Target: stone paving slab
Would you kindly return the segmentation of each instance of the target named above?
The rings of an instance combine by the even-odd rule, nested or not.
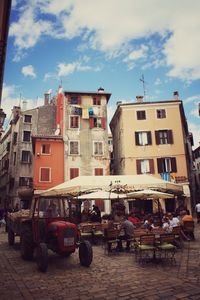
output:
[[[4,228],[0,228],[0,263],[1,267],[0,284],[0,300],[25,299],[31,300],[46,299],[51,300],[68,299],[72,300],[125,299],[146,299],[151,300],[180,299],[191,300],[200,299],[200,225],[196,225],[195,233],[196,237],[196,241],[187,243],[185,241],[183,251],[178,251],[176,257],[177,265],[150,264],[143,266],[139,265],[136,261],[133,253],[121,253],[117,255],[106,255],[101,245],[93,246],[94,255],[94,259],[90,268],[85,268],[80,265],[78,257],[78,251],[69,258],[62,258],[51,252],[49,256],[49,267],[47,273],[42,273],[38,272],[35,261],[29,262],[21,260],[19,249],[19,240],[16,239],[16,243],[14,247],[8,246],[7,239],[7,235]]]

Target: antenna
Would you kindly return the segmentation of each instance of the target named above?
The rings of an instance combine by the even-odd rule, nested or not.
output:
[[[143,84],[144,100],[146,96],[146,85],[145,87],[146,81],[144,80],[144,76],[142,73],[142,78],[140,78],[140,80]]]
[[[22,97],[20,92],[19,101],[19,107],[21,107],[21,103]]]

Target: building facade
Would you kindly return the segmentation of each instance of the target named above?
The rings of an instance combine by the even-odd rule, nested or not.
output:
[[[106,94],[102,88],[95,92],[60,91],[57,98],[57,128],[61,135],[63,135],[64,145],[64,177],[66,181],[78,176],[85,175],[109,175],[110,173],[109,167],[110,163],[108,143],[107,116],[107,104],[111,95],[112,94],[107,93]]]
[[[195,190],[196,194],[195,192],[196,203],[200,202],[200,146],[198,147],[193,151],[194,164],[195,172],[194,170],[195,174]]]
[[[124,175],[139,174],[151,174],[163,179],[183,184],[186,196],[186,204],[191,210],[191,203],[190,205],[191,195],[190,188],[192,188],[192,180],[191,176],[192,162],[192,157],[191,142],[192,138],[188,131],[187,124],[182,103],[182,101],[178,100],[151,102],[144,102],[142,97],[138,97],[135,103],[127,103],[125,104],[119,103],[110,124],[111,131],[113,136],[114,174]],[[163,206],[164,210],[167,208]]]

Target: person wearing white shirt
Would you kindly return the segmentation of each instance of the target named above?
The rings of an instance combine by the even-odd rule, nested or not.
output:
[[[195,209],[197,216],[197,223],[200,223],[200,202],[196,204]]]

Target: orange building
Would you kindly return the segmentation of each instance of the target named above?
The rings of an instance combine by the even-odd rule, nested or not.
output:
[[[34,189],[39,192],[39,191],[47,189],[57,185],[64,181],[64,147],[63,140],[62,136],[51,135],[53,136],[33,136],[33,150],[35,158],[34,159],[34,173],[33,177]]]

